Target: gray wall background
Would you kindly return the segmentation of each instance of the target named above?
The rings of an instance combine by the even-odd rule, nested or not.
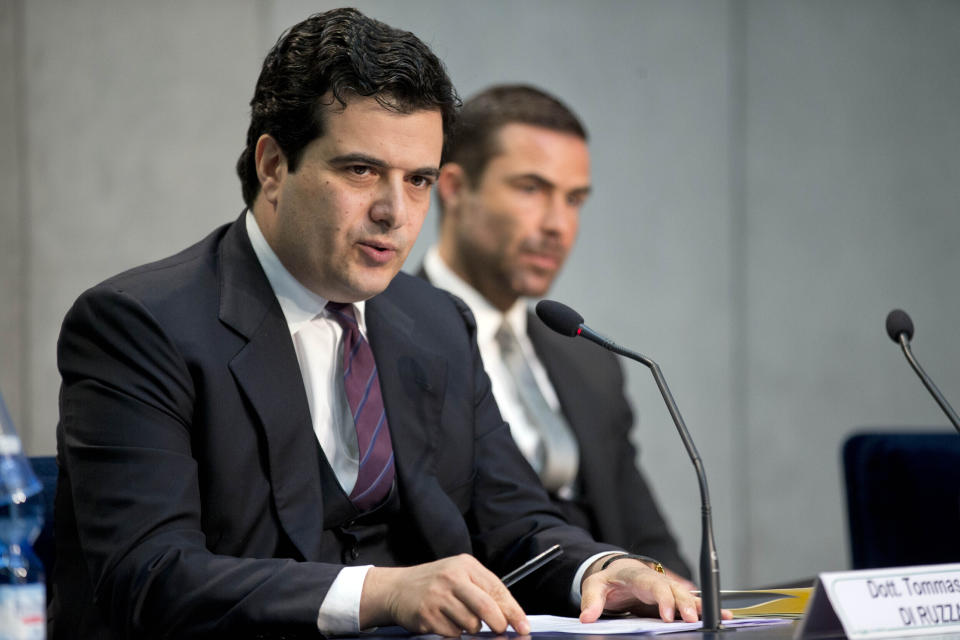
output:
[[[751,586],[848,566],[839,448],[845,437],[860,425],[947,425],[883,330],[884,314],[896,305],[908,309],[917,324],[915,352],[949,397],[960,403],[960,309],[956,281],[960,264],[960,2],[926,0],[765,1],[729,0],[460,2],[419,0],[403,2],[357,2],[358,7],[391,24],[413,30],[436,49],[464,97],[496,81],[530,81],[558,94],[580,113],[592,134],[595,192],[584,211],[580,241],[552,295],[586,312],[588,323],[660,361],[700,449],[710,479],[724,587]],[[172,253],[239,213],[242,203],[233,165],[244,140],[249,100],[262,57],[283,28],[333,3],[240,0],[155,2],[0,0],[0,280],[0,386],[31,454],[54,452],[58,380],[54,352],[61,317],[81,290],[122,269]],[[636,407],[642,463],[688,556],[696,563],[699,546],[698,485],[647,370],[628,366],[629,391]],[[432,217],[407,267],[413,269],[435,235]]]

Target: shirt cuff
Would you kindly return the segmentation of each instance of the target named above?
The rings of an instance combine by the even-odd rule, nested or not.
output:
[[[359,609],[365,577],[372,565],[344,567],[337,575],[320,606],[317,621],[318,630],[324,635],[357,635],[359,631]]]
[[[612,555],[620,555],[627,552],[623,551],[606,551],[594,555],[590,557],[580,565],[574,577],[570,593],[572,605],[579,610],[581,603],[581,584],[586,570],[596,561],[601,558]]]

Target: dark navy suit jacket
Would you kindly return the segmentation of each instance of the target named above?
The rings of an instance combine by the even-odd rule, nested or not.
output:
[[[61,470],[56,509],[57,561],[51,610],[53,636],[114,638],[287,631],[315,632],[318,608],[342,565],[321,563],[324,489],[319,469],[322,453],[315,437],[296,355],[283,313],[248,241],[242,218],[171,258],[123,273],[85,292],[68,312],[57,348],[62,381],[57,451]],[[494,401],[477,350],[472,315],[458,300],[418,279],[400,273],[384,292],[366,303],[368,335],[377,363],[395,454],[398,496],[409,521],[402,544],[426,560],[470,552],[500,575],[554,543],[564,544],[565,555],[518,585],[517,596],[528,611],[568,611],[570,585],[577,566],[590,555],[608,548],[562,520],[516,447]]]

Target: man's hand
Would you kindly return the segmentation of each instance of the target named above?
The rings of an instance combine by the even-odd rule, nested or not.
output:
[[[664,569],[667,577],[679,583],[681,587],[688,591],[694,591],[699,588],[691,581],[665,567]]]
[[[505,632],[508,624],[521,635],[529,634],[530,628],[524,612],[500,579],[469,555],[463,554],[430,563],[403,568],[372,567],[365,577],[360,605],[360,629],[389,624],[397,624],[417,634],[435,633],[446,636],[459,636],[463,632],[478,633],[484,621],[496,634]]]
[[[601,565],[610,557],[604,557],[596,561],[587,571],[582,583],[580,621],[586,623],[596,621],[604,611],[613,612],[629,612],[641,615],[655,615],[652,610],[655,606],[661,619],[668,622],[673,621],[677,611],[683,621],[694,622],[699,619],[701,611],[701,599],[693,596],[684,584],[659,573],[645,563],[635,559],[625,558],[612,563],[606,570],[600,570]],[[725,609],[721,614],[724,619],[732,619],[732,614]]]

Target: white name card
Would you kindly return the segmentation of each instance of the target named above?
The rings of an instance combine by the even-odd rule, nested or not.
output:
[[[960,563],[826,573],[820,574],[803,620],[797,632],[799,638],[812,638],[845,635],[849,638],[876,638],[955,633],[960,632]]]

